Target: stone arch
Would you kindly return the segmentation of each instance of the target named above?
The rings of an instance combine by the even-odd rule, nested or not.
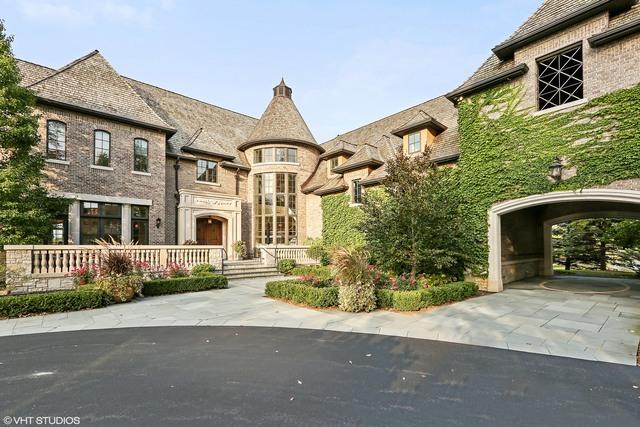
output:
[[[503,291],[504,282],[508,283],[515,275],[507,276],[505,272],[508,262],[511,270],[521,269],[520,274],[549,275],[553,273],[552,262],[551,229],[552,225],[570,220],[599,217],[611,217],[640,218],[640,191],[602,188],[604,189],[588,189],[576,191],[561,191],[535,195],[494,204],[489,210],[488,215],[489,268],[488,289],[495,292]],[[541,246],[539,257],[512,261],[504,259],[503,245],[505,241],[503,230],[503,220],[509,216],[527,212],[528,216],[523,216],[518,227],[523,230],[531,230],[531,226],[537,229],[531,233]],[[522,267],[518,267],[518,263],[522,263]]]

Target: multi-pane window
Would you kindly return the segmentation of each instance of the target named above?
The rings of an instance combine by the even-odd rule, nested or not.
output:
[[[110,135],[107,131],[97,130],[94,133],[94,165],[107,167],[110,166]]]
[[[131,224],[132,240],[141,245],[149,245],[149,210],[148,206],[143,206],[131,205]]]
[[[538,104],[539,110],[543,110],[579,100],[583,98],[583,67],[582,46],[577,46],[566,50],[560,53],[544,59],[538,60]]]
[[[52,231],[50,243],[56,245],[64,245],[68,243],[68,216],[60,216],[53,221],[52,227]]]
[[[338,166],[339,164],[339,158],[337,157],[335,157],[330,159],[330,170],[332,170]]]
[[[279,162],[298,163],[298,153],[296,148],[277,147],[275,148],[266,148],[258,149],[254,150],[254,164],[264,163]]]
[[[356,204],[358,204],[362,203],[362,186],[360,180],[353,180],[352,183],[352,192],[353,190],[352,198],[352,202]]]
[[[217,162],[206,160],[197,160],[197,173],[196,180],[202,182],[213,183],[217,183]]]
[[[54,120],[47,120],[47,136],[46,157],[49,159],[62,160],[66,160],[66,124],[62,122]]]
[[[121,237],[121,205],[109,203],[87,202],[82,202],[80,217],[80,244],[94,244],[96,239],[109,239],[112,237],[119,241]]]
[[[143,172],[149,172],[148,155],[148,141],[137,137],[134,141],[134,171]]]
[[[408,135],[408,153],[410,154],[415,153],[421,151],[421,134],[420,132],[416,132]]]
[[[297,183],[295,174],[281,173],[266,173],[264,174],[256,174],[254,178],[254,228],[256,244],[297,244]]]

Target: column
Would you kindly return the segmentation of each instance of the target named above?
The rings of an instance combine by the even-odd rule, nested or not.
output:
[[[80,244],[80,217],[81,201],[75,200],[69,205],[68,216],[68,223],[69,231],[68,229],[69,244],[78,245]]]
[[[125,243],[129,243],[132,239],[131,228],[131,222],[132,210],[130,204],[122,204],[121,233],[121,241]],[[155,223],[151,224],[150,222],[149,226],[151,234],[152,230],[151,227],[155,227]],[[150,217],[149,221],[152,221]]]

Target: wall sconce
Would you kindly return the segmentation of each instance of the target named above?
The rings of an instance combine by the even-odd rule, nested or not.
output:
[[[550,179],[551,180],[555,183],[557,183],[561,180],[562,176],[562,171],[563,167],[562,160],[557,155],[552,163],[549,167],[549,173],[548,175]]]
[[[155,227],[159,229],[160,228],[162,223],[162,219],[161,218],[157,218],[155,222]]]

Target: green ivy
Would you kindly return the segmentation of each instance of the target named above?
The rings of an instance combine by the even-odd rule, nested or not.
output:
[[[349,206],[349,195],[345,194],[336,194],[322,197],[323,226],[322,233],[324,247],[345,246],[362,246],[364,243],[364,238],[358,226],[363,217],[361,210],[357,207],[353,207]]]
[[[459,131],[460,159],[454,172],[457,176],[455,191],[460,191],[465,204],[464,211],[469,232],[477,244],[473,256],[475,273],[486,273],[488,249],[487,238],[487,211],[493,203],[553,191],[578,190],[640,176],[640,86],[614,92],[590,101],[572,111],[538,115],[530,115],[531,111],[520,108],[523,92],[522,86],[503,85],[475,95],[459,104]],[[554,184],[548,178],[549,166],[557,155],[565,160],[565,171],[575,168],[576,176]]]

